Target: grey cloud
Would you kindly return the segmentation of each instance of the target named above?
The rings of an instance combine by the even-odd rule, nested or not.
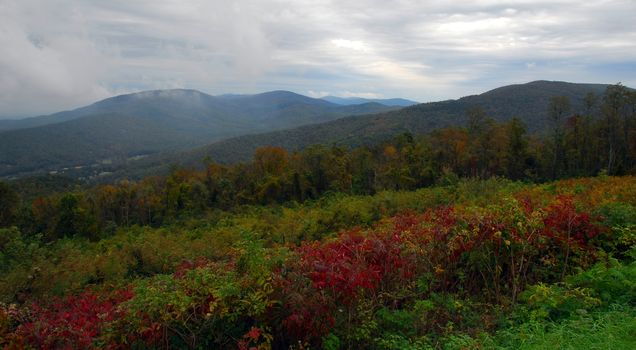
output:
[[[72,14],[63,14],[54,8],[50,9],[52,14],[62,17],[63,21],[45,27],[47,9],[40,8],[32,2],[26,1],[18,3],[5,1],[0,8],[2,21],[0,25],[0,47],[4,47],[0,59],[0,115],[16,115],[33,114],[71,107],[90,100],[111,95],[100,82],[107,65],[101,58],[94,45],[81,31],[68,35],[73,28],[77,28],[76,21]]]
[[[608,67],[636,64],[636,29],[632,17],[636,10],[634,1],[508,1],[482,0],[466,2],[415,1],[255,0],[222,1],[218,0],[107,1],[55,0],[44,2],[32,0],[0,0],[0,36],[0,43],[6,52],[0,59],[0,116],[44,113],[77,106],[114,93],[153,88],[190,87],[213,93],[240,92],[247,93],[273,89],[288,89],[303,93],[319,91],[334,94],[372,94],[387,97],[399,96],[424,101],[456,97],[485,90],[503,84],[542,79],[636,84],[636,72]]]

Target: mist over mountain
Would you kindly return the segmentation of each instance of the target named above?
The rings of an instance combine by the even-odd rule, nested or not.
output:
[[[348,97],[327,96],[320,98],[329,102],[341,105],[352,105],[373,102],[381,104],[388,106],[396,106],[405,107],[413,105],[418,104],[418,102],[400,98],[382,99],[370,99],[358,97]]]

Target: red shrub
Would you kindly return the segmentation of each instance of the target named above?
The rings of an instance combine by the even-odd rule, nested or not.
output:
[[[177,266],[173,275],[176,278],[182,278],[186,275],[188,271],[198,268],[205,267],[211,264],[210,260],[204,257],[200,257],[195,260],[184,260]]]
[[[364,236],[356,231],[352,231],[341,236],[338,240],[327,243],[315,243],[301,247],[301,268],[312,281],[315,289],[329,291],[338,303],[349,304],[360,291],[377,289],[381,281],[391,274],[399,275],[409,271],[404,269],[410,263],[402,255],[402,239],[399,234],[385,237],[374,235]]]
[[[86,292],[76,296],[70,296],[45,307],[35,304],[31,307],[31,321],[21,324],[16,333],[24,338],[30,345],[40,349],[79,348],[90,348],[102,332],[105,325],[120,316],[116,305],[132,298],[132,291],[124,290],[115,293],[107,298],[101,298],[91,292]]]
[[[560,195],[555,199],[557,200],[546,208],[547,215],[544,219],[544,235],[554,239],[560,244],[573,246],[575,248],[586,248],[588,245],[588,241],[596,236],[600,233],[600,228],[594,223],[590,214],[585,212],[577,212],[574,202],[572,197]]]
[[[291,261],[288,267],[291,271],[279,279],[278,284],[285,301],[285,309],[288,313],[283,322],[289,334],[300,339],[318,338],[328,333],[335,326],[337,314],[345,309],[349,309],[365,295],[370,296],[377,295],[379,290],[395,286],[411,279],[414,260],[403,253],[403,238],[398,234],[393,235],[377,234],[362,235],[359,231],[352,231],[341,235],[337,240],[325,243],[317,242],[303,245],[298,251],[300,256],[299,260]]]

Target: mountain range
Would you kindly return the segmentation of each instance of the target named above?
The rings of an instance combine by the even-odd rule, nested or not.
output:
[[[183,152],[161,155],[141,161],[125,171],[125,175],[138,176],[167,171],[167,164],[177,164],[185,166],[200,166],[204,158],[225,164],[250,160],[256,148],[268,145],[279,146],[291,151],[299,150],[313,144],[333,144],[349,147],[375,144],[398,134],[406,132],[420,134],[444,127],[465,125],[467,121],[466,112],[473,107],[481,107],[487,115],[499,121],[507,121],[514,117],[520,118],[524,122],[531,133],[545,132],[548,125],[548,105],[552,96],[567,96],[571,103],[571,114],[581,113],[585,111],[583,99],[590,92],[599,97],[603,94],[608,85],[602,84],[580,84],[550,81],[535,81],[529,83],[500,87],[482,94],[463,97],[459,99],[419,104],[393,111],[368,115],[352,116],[323,123],[253,135],[246,135],[224,140]]]
[[[235,136],[269,131],[328,121],[347,116],[388,111],[398,108],[372,102],[354,105],[341,105],[285,91],[275,91],[254,95],[235,95],[213,96],[194,90],[157,90],[117,96],[75,110],[27,119],[3,121],[0,125],[4,130],[0,132],[0,177],[44,171],[57,171],[66,168],[98,168],[104,165],[121,164],[132,158],[136,159],[161,152],[182,150]]]
[[[253,95],[235,95],[211,96],[192,90],[174,90],[152,91],[114,97],[83,108],[36,119],[65,120],[41,126],[0,132],[0,176],[18,176],[45,171],[60,171],[73,176],[90,176],[110,174],[104,178],[136,177],[166,172],[170,165],[200,166],[205,158],[225,164],[249,160],[255,149],[266,145],[281,146],[293,152],[313,144],[335,144],[350,147],[373,144],[404,132],[419,134],[443,127],[466,124],[466,110],[479,105],[490,117],[503,122],[514,117],[522,119],[531,133],[545,132],[549,99],[554,96],[567,96],[571,102],[571,114],[584,112],[583,98],[590,92],[600,96],[608,86],[603,84],[582,84],[548,81],[536,81],[530,83],[505,86],[480,94],[445,101],[417,104],[401,108],[364,100],[363,104],[344,105],[282,91]]]

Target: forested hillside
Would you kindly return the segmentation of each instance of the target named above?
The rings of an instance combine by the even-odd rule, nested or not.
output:
[[[627,155],[633,147],[635,97],[632,90],[621,85],[606,86],[599,95],[594,92],[604,85],[595,85],[539,82],[494,90],[483,95],[498,95],[494,104],[484,104],[455,106],[462,100],[430,104],[445,112],[444,117],[418,112],[420,105],[385,114],[344,118],[331,122],[269,133],[232,138],[190,151],[147,158],[125,168],[114,169],[110,179],[130,177],[139,178],[149,174],[167,174],[171,164],[196,168],[210,161],[227,164],[250,160],[258,147],[274,145],[289,151],[301,150],[312,145],[333,145],[346,150],[356,147],[370,147],[403,133],[415,136],[429,135],[422,146],[430,159],[438,150],[447,157],[456,157],[451,166],[458,174],[468,174],[477,166],[473,157],[483,158],[479,162],[490,162],[484,158],[501,158],[493,166],[500,170],[488,170],[489,174],[505,175],[504,163],[516,157],[518,162],[531,162],[523,166],[534,174],[533,179],[547,179],[555,177],[544,172],[547,163],[555,163],[555,153],[559,160],[553,167],[578,168],[567,173],[574,175],[594,175],[602,168],[612,168],[626,160],[616,160],[616,152]],[[494,105],[513,112],[522,97],[506,102],[502,95],[511,100],[518,92],[506,94],[501,91],[533,90],[530,95],[539,96],[533,103],[542,103],[540,117],[525,118],[535,120],[534,129],[523,118],[490,114],[485,108],[492,110]],[[523,154],[504,156],[511,138],[520,140]],[[563,91],[565,95],[544,96],[544,91]],[[469,98],[487,101],[491,98],[480,95]],[[483,150],[468,151],[469,143]],[[577,101],[571,98],[575,91],[579,96]],[[446,105],[454,106],[451,113]],[[564,163],[566,152],[569,160]],[[610,157],[610,142],[613,153]],[[476,146],[477,141],[485,145]],[[446,123],[452,126],[442,128]],[[545,88],[544,83],[553,89]],[[449,148],[454,143],[457,147]]]
[[[129,161],[160,152],[182,150],[237,135],[288,128],[306,124],[328,121],[346,116],[386,111],[397,108],[374,103],[348,106],[342,106],[284,91],[277,91],[255,95],[230,95],[214,97],[194,90],[163,90],[144,92],[114,97],[77,110],[23,121],[17,130],[0,131],[0,176],[14,176],[52,171],[62,172],[74,169],[88,175],[100,174],[103,168],[125,164]]]
[[[520,119],[530,134],[544,135],[551,132],[553,127],[547,107],[554,96],[566,97],[570,105],[564,118],[576,115],[592,117],[596,119],[602,118],[603,95],[608,85],[594,84],[578,84],[559,82],[539,81],[525,84],[507,86],[478,95],[465,97],[461,99],[421,104],[390,112],[372,115],[343,118],[329,122],[273,132],[232,138],[189,151],[153,157],[119,171],[128,176],[143,176],[145,168],[153,172],[167,172],[166,164],[176,164],[188,166],[200,165],[203,159],[209,159],[226,164],[249,160],[258,147],[270,145],[282,147],[290,151],[299,150],[311,145],[320,144],[353,147],[377,144],[401,133],[422,134],[441,128],[452,126],[466,126],[469,120],[468,113],[478,109],[484,113],[484,117],[489,117],[499,122],[505,122],[515,118]]]

